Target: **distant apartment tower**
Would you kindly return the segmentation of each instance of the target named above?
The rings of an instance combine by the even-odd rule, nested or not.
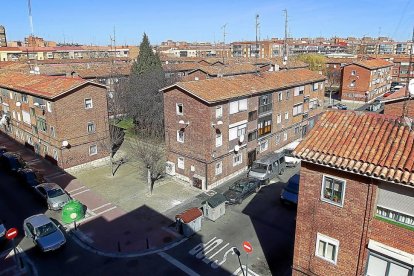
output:
[[[0,47],[5,47],[7,46],[6,31],[4,26],[0,25]]]

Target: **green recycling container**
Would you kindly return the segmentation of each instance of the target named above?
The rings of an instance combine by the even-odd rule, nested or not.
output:
[[[75,221],[79,221],[85,217],[85,213],[84,206],[80,201],[74,200],[72,200],[63,206],[62,211],[62,221],[67,224],[71,223]]]

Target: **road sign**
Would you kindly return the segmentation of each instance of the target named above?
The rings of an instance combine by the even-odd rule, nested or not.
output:
[[[17,236],[18,232],[19,231],[15,228],[10,228],[6,233],[6,235],[5,235],[7,239],[11,240],[15,238]]]
[[[248,241],[244,241],[243,244],[243,248],[246,253],[250,253],[254,250],[253,249],[251,245]]]

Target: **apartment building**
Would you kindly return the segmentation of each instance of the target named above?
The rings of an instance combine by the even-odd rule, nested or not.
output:
[[[167,172],[203,190],[209,190],[238,174],[243,173],[254,160],[274,151],[295,140],[300,139],[312,128],[319,115],[323,112],[324,83],[325,77],[306,69],[296,69],[287,71],[267,72],[258,74],[250,74],[227,77],[177,83],[161,90],[164,94],[164,106],[167,159]]]
[[[350,101],[369,102],[388,91],[390,89],[391,81],[391,71],[392,63],[386,61],[381,59],[371,59],[369,60],[364,60],[352,63],[353,64],[345,65],[342,69],[342,78],[340,90],[340,98],[344,101]]]
[[[6,47],[7,45],[7,41],[6,30],[4,26],[0,25],[0,47]]]
[[[413,206],[414,196],[414,133],[411,127],[405,124],[401,117],[389,116],[373,113],[349,111],[327,111],[322,116],[314,128],[295,150],[294,154],[302,160],[300,179],[293,266],[293,275],[382,275],[387,276],[402,275],[413,276],[414,256],[414,210]]]
[[[1,72],[0,79],[1,131],[34,151],[41,156],[64,169],[99,160],[108,156],[108,116],[105,86],[76,77],[72,78],[37,75],[32,75],[10,72]]]
[[[412,61],[410,67],[410,58],[407,56],[395,56],[397,57],[392,57],[388,60],[394,63],[391,71],[392,77],[392,81],[404,83],[407,83],[410,78],[411,80],[414,76],[414,65]]]

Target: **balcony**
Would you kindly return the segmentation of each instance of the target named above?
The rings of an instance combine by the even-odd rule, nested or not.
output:
[[[260,106],[259,107],[258,111],[259,115],[266,113],[270,113],[272,110],[272,104],[269,104]]]

